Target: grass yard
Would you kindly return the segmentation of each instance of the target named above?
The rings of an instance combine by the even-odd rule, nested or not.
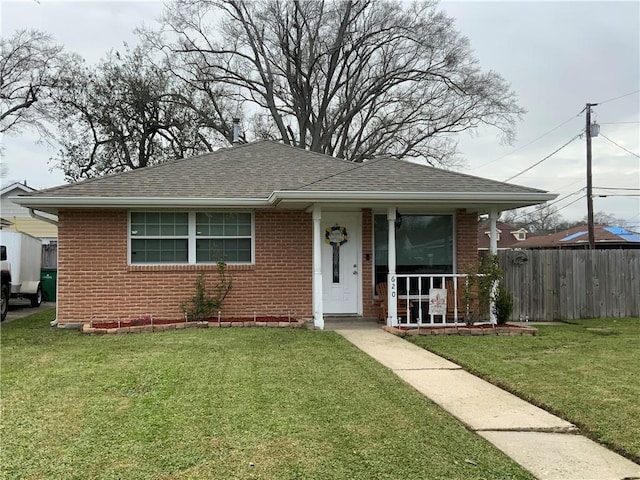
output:
[[[407,337],[411,342],[454,361],[474,373],[578,425],[585,434],[640,463],[640,318],[576,320],[571,325],[539,326],[539,337]]]
[[[371,359],[335,333],[290,329],[198,329],[134,335],[87,336],[49,327],[53,310],[1,325],[2,418],[1,427],[0,477],[28,479],[73,478],[136,479],[533,479],[531,475]]]

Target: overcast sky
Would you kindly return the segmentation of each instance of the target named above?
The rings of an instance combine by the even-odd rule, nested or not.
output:
[[[499,180],[506,180],[542,160],[582,131],[585,126],[584,108],[586,103],[599,103],[593,110],[593,118],[601,127],[601,135],[593,140],[594,210],[608,213],[627,221],[629,226],[640,226],[640,108],[640,1],[618,2],[525,2],[445,1],[440,4],[456,21],[457,28],[468,38],[482,67],[499,72],[513,87],[527,113],[519,125],[517,143],[511,146],[501,145],[494,130],[482,130],[472,137],[466,134],[460,136],[460,151],[467,164],[462,172]],[[162,10],[162,3],[150,1],[110,2],[10,1],[0,0],[0,25],[3,38],[20,28],[34,28],[50,32],[58,43],[92,61],[96,61],[111,49],[121,48],[123,42],[136,43],[133,29],[143,23],[151,27]],[[559,195],[556,205],[566,220],[582,219],[586,214],[585,140],[582,136],[546,160],[511,182],[551,191]],[[1,182],[24,181],[38,189],[63,184],[63,174],[47,162],[55,151],[37,144],[34,135],[27,133],[18,136],[5,136],[2,140],[5,149],[3,161],[8,168],[8,174]]]

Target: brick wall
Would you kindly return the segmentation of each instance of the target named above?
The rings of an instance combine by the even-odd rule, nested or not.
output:
[[[194,294],[196,279],[200,271],[205,271],[211,283],[217,280],[216,266],[157,266],[127,265],[127,212],[123,210],[61,210],[59,217],[58,321],[62,324],[98,320],[128,319],[151,315],[155,318],[182,318],[181,304]],[[300,317],[311,315],[311,261],[312,255],[311,236],[312,228],[311,215],[303,212],[257,211],[255,215],[255,265],[228,265],[228,271],[233,279],[233,288],[225,301],[223,316],[253,316],[254,312],[260,316],[278,316],[290,314]]]
[[[127,212],[123,210],[61,210],[59,216],[58,322],[63,323],[87,322],[93,320],[108,320],[127,319],[151,315],[155,318],[182,318],[180,305],[194,294],[195,282],[200,271],[205,271],[211,283],[217,279],[216,266],[158,266],[128,265],[127,252]],[[290,314],[300,317],[312,316],[312,238],[312,226],[311,215],[303,212],[271,211],[256,211],[255,216],[255,265],[230,265],[227,270],[233,279],[233,288],[225,301],[223,316],[277,316]],[[373,250],[372,239],[373,217],[371,209],[362,209],[362,269],[363,313],[365,317],[376,317],[379,308],[373,297]],[[477,260],[477,215],[458,210],[456,215],[457,271]]]
[[[373,291],[373,214],[371,209],[362,209],[362,260],[361,258],[362,271],[363,313],[363,317],[377,317],[379,308],[379,304],[375,302]]]
[[[456,254],[457,264],[457,273],[464,271],[465,267],[478,261],[477,238],[477,213],[467,213],[463,210],[456,210],[456,238],[457,250]]]

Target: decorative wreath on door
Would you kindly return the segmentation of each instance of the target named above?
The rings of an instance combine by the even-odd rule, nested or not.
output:
[[[326,227],[325,238],[325,242],[335,247],[339,247],[345,244],[348,240],[348,236],[346,228],[338,225]]]

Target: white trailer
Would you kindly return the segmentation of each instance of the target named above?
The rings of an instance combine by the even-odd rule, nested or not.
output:
[[[2,319],[3,321],[8,310],[8,303],[10,298],[27,298],[31,300],[31,307],[38,307],[42,301],[42,286],[40,280],[42,260],[42,241],[25,233],[2,230],[0,234],[0,241],[2,253],[1,263],[2,285]]]

